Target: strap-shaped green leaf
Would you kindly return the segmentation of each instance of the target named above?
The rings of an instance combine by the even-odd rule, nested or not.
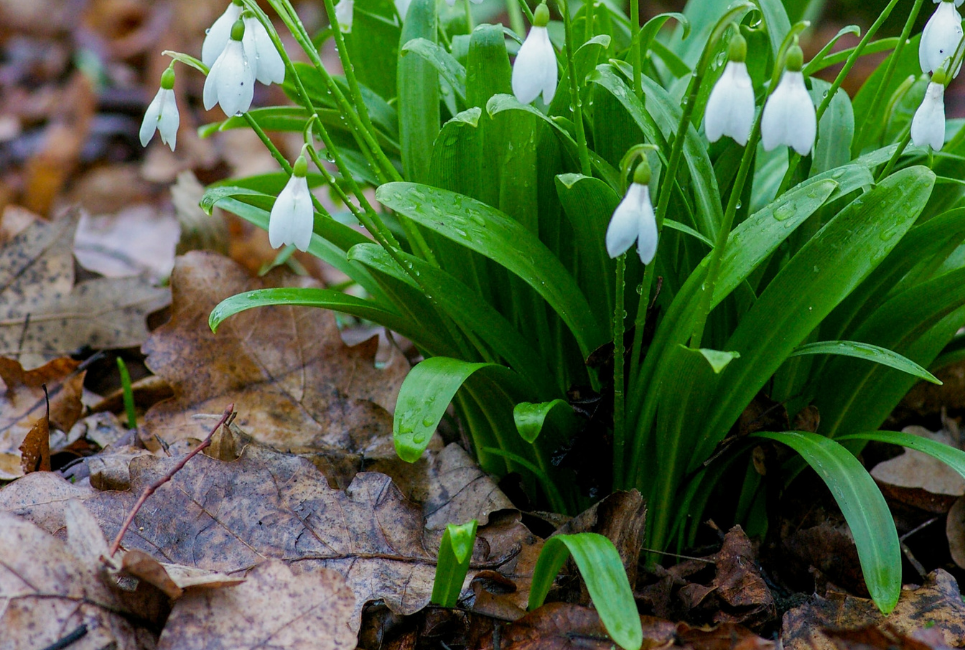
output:
[[[400,139],[403,169],[407,178],[422,182],[427,181],[433,142],[440,131],[440,91],[439,74],[432,64],[418,56],[402,56],[400,51],[397,74]],[[434,0],[412,0],[404,20],[400,41],[400,48],[404,48],[407,43],[418,38],[424,38],[434,42],[437,38],[438,24]]]
[[[419,459],[456,393],[473,373],[486,367],[509,374],[510,370],[496,364],[484,363],[473,363],[446,357],[432,357],[416,365],[405,378],[397,400],[393,426],[394,446],[399,457],[408,462],[414,462]]]
[[[517,429],[521,437],[528,443],[534,443],[539,436],[546,420],[552,412],[557,411],[565,415],[572,415],[572,410],[568,402],[562,399],[556,399],[548,402],[537,403],[521,402],[514,407],[513,414]]]
[[[449,83],[462,106],[466,106],[466,70],[451,54],[436,43],[424,38],[416,38],[406,43],[401,50],[401,57],[414,55],[422,57],[426,61]]]
[[[873,601],[884,614],[892,611],[897,603],[901,589],[901,552],[897,532],[886,502],[870,475],[856,458],[846,448],[834,441],[816,434],[800,432],[762,432],[751,435],[780,442],[795,450],[817,473],[831,491],[849,526],[857,548],[863,574]]]
[[[384,205],[403,214],[418,223],[497,262],[518,276],[543,297],[569,327],[578,343],[584,358],[609,339],[602,321],[607,315],[594,313],[573,279],[559,261],[535,236],[513,219],[485,204],[448,191],[412,183],[389,183],[378,188],[376,198]]]
[[[820,341],[803,345],[794,350],[788,357],[824,354],[846,356],[866,360],[893,368],[938,385],[943,383],[932,374],[915,362],[895,352],[879,346],[853,341]]]
[[[586,584],[588,592],[607,631],[613,640],[625,650],[639,650],[643,641],[643,632],[630,584],[618,552],[609,539],[596,533],[581,533],[572,535],[556,535],[548,539],[544,545],[533,573],[533,579],[529,600],[529,609],[532,610],[542,605],[560,569],[571,554]]]
[[[839,443],[852,440],[876,441],[906,447],[929,455],[946,464],[965,478],[965,451],[950,446],[929,438],[908,433],[889,431],[875,431],[843,436],[836,439]]]
[[[432,603],[449,608],[455,607],[470,565],[477,528],[477,520],[473,520],[463,525],[448,524],[444,533],[439,551],[431,599]]]
[[[785,37],[791,29],[791,24],[784,6],[781,0],[754,0],[760,8],[763,15],[771,45],[772,53],[774,60],[776,60]]]

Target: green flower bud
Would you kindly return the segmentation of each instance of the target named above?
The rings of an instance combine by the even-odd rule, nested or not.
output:
[[[786,70],[793,72],[800,72],[803,67],[803,51],[799,46],[795,44],[788,49],[786,60]]]
[[[947,81],[947,74],[943,66],[934,71],[931,78],[931,82],[937,84],[946,85]]]
[[[739,62],[743,62],[746,60],[747,50],[747,45],[746,41],[742,35],[737,32],[730,40],[728,47],[728,57],[729,61]]]
[[[550,19],[550,13],[545,3],[541,3],[534,12],[533,26],[538,27],[545,27],[548,23]]]
[[[634,173],[633,182],[640,185],[649,185],[652,176],[649,163],[646,157],[642,157],[641,161],[636,168]]]
[[[243,19],[238,19],[233,25],[231,29],[230,36],[231,39],[237,41],[242,41],[245,31],[245,27]]]
[[[307,163],[306,159],[304,155],[300,155],[293,166],[293,175],[300,178],[306,177],[307,173]]]
[[[160,84],[160,88],[167,90],[173,89],[175,84],[175,74],[172,63],[162,74]]]

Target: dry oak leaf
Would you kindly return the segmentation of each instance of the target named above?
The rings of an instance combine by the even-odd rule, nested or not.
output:
[[[175,397],[153,406],[145,416],[146,431],[167,441],[201,435],[207,424],[192,420],[193,413],[219,413],[225,403],[235,403],[238,413],[234,424],[257,440],[280,450],[306,450],[329,448],[361,453],[375,438],[390,435],[392,422],[387,410],[394,405],[394,394],[408,368],[395,361],[382,371],[374,367],[377,340],[350,349],[342,341],[331,311],[301,307],[272,307],[249,310],[226,320],[215,335],[208,327],[209,313],[221,300],[244,291],[274,286],[317,286],[314,281],[277,270],[264,278],[253,278],[237,263],[211,252],[193,252],[178,258],[171,279],[173,302],[171,320],[153,333],[143,347],[149,368],[173,387]]]
[[[17,357],[25,366],[37,366],[86,346],[97,349],[130,347],[140,345],[147,337],[145,316],[167,305],[170,296],[167,289],[153,286],[142,278],[93,279],[75,285],[72,245],[78,221],[78,211],[72,211],[54,222],[37,221],[18,235],[0,250],[0,354]]]
[[[85,501],[95,493],[88,483],[73,484],[67,481],[58,473],[36,472],[23,477],[3,487],[0,491],[0,511],[19,516],[51,534],[61,538],[66,536],[65,506],[71,500]]]
[[[913,449],[905,449],[901,455],[878,464],[870,471],[887,498],[936,514],[946,514],[957,498],[965,495],[965,480],[953,468],[934,457]],[[919,426],[905,427],[903,432],[934,440],[955,448],[960,448],[960,436],[954,423],[949,420],[950,428],[934,432]]]
[[[436,551],[423,527],[422,509],[406,500],[385,474],[359,473],[346,491],[334,489],[308,460],[251,446],[234,462],[223,462],[199,454],[155,494],[138,514],[123,541],[125,548],[142,550],[158,560],[240,576],[268,559],[284,560],[297,573],[326,568],[341,572],[356,596],[352,627],[358,629],[362,607],[367,601],[382,600],[396,613],[406,615],[417,611],[429,603],[435,571]],[[126,492],[104,492],[88,495],[85,502],[109,537],[115,535],[140,491],[163,475],[177,459],[142,456],[130,462],[131,490]],[[523,552],[536,542],[523,526],[509,522],[481,531],[474,558],[475,568],[501,568],[515,578],[519,555],[534,560],[537,553]],[[23,512],[30,509],[21,497],[18,509]]]
[[[154,647],[156,641],[151,633],[135,626],[127,618],[123,602],[101,582],[96,566],[84,558],[78,558],[67,543],[52,536],[35,525],[9,513],[0,512],[0,628],[3,632],[0,645],[5,650],[31,650],[52,644],[81,625],[87,625],[88,634],[71,646],[71,650],[98,650],[111,644],[120,650],[141,650]]]
[[[79,364],[69,359],[57,359],[33,370],[25,371],[18,361],[0,357],[0,379],[5,389],[0,398],[0,480],[12,480],[26,473],[21,463],[22,452],[20,448],[28,434],[47,413],[43,385],[47,385],[50,398],[49,426],[68,432],[82,413],[81,397],[83,388],[84,372],[75,372]]]
[[[335,571],[320,569],[295,575],[282,561],[268,561],[252,570],[243,584],[233,587],[190,593],[177,602],[164,629],[158,646],[159,650],[277,649],[350,650],[356,646],[357,637],[350,624],[355,606],[354,597],[344,578]]]
[[[955,579],[945,571],[938,569],[928,575],[924,584],[916,588],[904,588],[896,608],[885,618],[871,600],[838,593],[830,593],[827,598],[815,596],[808,602],[787,612],[784,616],[782,626],[782,643],[787,650],[835,650],[835,645],[820,629],[825,628],[853,630],[886,623],[898,634],[909,634],[918,629],[927,627],[939,633],[945,645],[959,647],[965,646],[965,604]]]

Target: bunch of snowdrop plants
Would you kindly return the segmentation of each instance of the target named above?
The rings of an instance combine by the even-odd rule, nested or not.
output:
[[[749,459],[751,449],[783,444],[797,454],[766,471],[789,482],[808,465],[818,469],[851,527],[870,593],[884,612],[894,608],[902,582],[898,537],[882,495],[856,456],[867,440],[883,440],[933,453],[965,474],[965,454],[910,435],[876,430],[911,386],[962,355],[956,333],[965,323],[965,129],[944,117],[940,99],[964,58],[957,2],[941,2],[924,35],[911,34],[924,0],[892,0],[854,47],[830,53],[840,34],[807,61],[798,40],[807,45],[806,0],[787,12],[782,1],[690,2],[683,14],[662,14],[642,26],[636,2],[624,13],[609,2],[523,4],[506,0],[514,28],[478,22],[504,9],[497,0],[451,8],[434,0],[347,0],[323,2],[333,28],[309,34],[287,0],[269,0],[271,18],[252,0],[242,0],[226,19],[234,22],[213,64],[172,52],[174,59],[203,71],[227,119],[200,129],[204,137],[232,128],[252,128],[279,163],[279,172],[212,184],[201,205],[226,209],[268,230],[283,259],[297,246],[351,276],[354,291],[275,289],[234,296],[211,313],[212,328],[241,309],[278,304],[316,306],[375,322],[411,340],[423,355],[402,386],[394,417],[395,448],[406,461],[420,458],[451,402],[481,466],[495,475],[518,472],[537,506],[574,514],[612,489],[637,489],[649,500],[647,547],[658,550],[690,544],[709,509],[719,525],[732,518],[760,534],[766,527],[766,487]],[[752,401],[767,398],[791,418],[807,406],[821,414],[816,431],[761,431],[736,425]],[[287,106],[249,108],[250,98],[231,84],[259,78],[269,41],[283,62]],[[841,86],[862,56],[887,51],[887,58],[851,98]],[[267,137],[270,132],[300,133],[305,146],[297,165]],[[899,38],[878,38],[878,28],[894,11],[906,18]],[[295,63],[282,46],[275,24],[291,33],[308,63]],[[318,52],[332,38],[344,72],[328,71]],[[308,190],[322,185],[344,208],[333,214]],[[166,108],[145,117],[173,145]],[[245,37],[257,26],[266,34],[249,47]],[[843,63],[830,82],[815,76]],[[579,544],[564,543],[580,563]]]

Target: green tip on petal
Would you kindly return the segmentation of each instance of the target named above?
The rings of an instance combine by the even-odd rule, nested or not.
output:
[[[296,161],[293,166],[293,175],[301,178],[306,176],[308,167],[306,159],[304,155],[300,155]]]
[[[236,5],[237,6],[242,6],[243,4],[242,0],[232,0],[232,4]]]
[[[786,70],[793,72],[800,72],[803,67],[803,52],[799,45],[795,44],[788,49],[786,60]]]
[[[651,178],[651,171],[649,163],[645,156],[641,161],[636,168],[633,179],[634,183],[642,185],[649,185]]]
[[[550,13],[545,3],[541,3],[534,12],[534,16],[533,25],[537,27],[546,27],[550,19]]]
[[[730,40],[728,47],[728,57],[729,61],[738,62],[743,62],[746,60],[747,52],[747,45],[746,41],[742,35],[737,32]]]
[[[947,73],[943,67],[935,70],[932,75],[931,82],[937,84],[946,85],[947,81]]]
[[[230,35],[231,39],[236,41],[240,41],[244,38],[245,28],[244,21],[239,18],[232,26]]]
[[[172,63],[162,74],[160,84],[161,88],[166,90],[170,90],[174,88],[175,82],[175,74]]]

